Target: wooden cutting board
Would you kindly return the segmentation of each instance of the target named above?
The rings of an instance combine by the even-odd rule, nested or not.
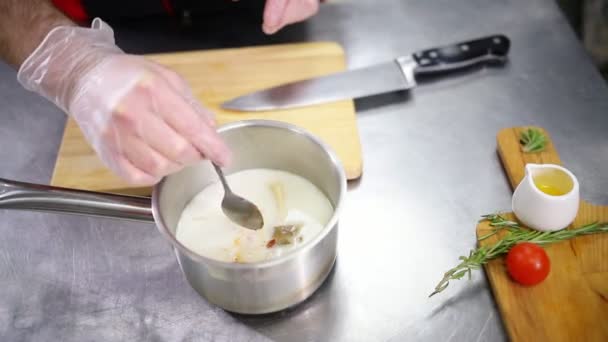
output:
[[[512,281],[507,275],[503,257],[486,264],[485,269],[510,339],[514,341],[608,341],[608,234],[604,233],[582,237],[548,246],[546,250],[551,262],[551,272],[544,282],[532,287],[523,287]],[[542,153],[522,153],[519,143],[519,134],[525,127],[503,129],[497,136],[499,154],[513,190],[524,177],[524,167],[526,163],[543,163],[562,164],[552,141]],[[596,221],[608,222],[608,207],[592,205],[582,200],[578,215],[571,227],[576,227]],[[477,227],[477,237],[483,236],[491,231],[488,223],[482,222]],[[504,234],[483,240],[480,245],[492,244]]]
[[[337,44],[330,42],[315,42],[254,47],[146,55],[150,59],[158,62],[172,69],[183,76],[193,88],[194,93],[203,104],[214,111],[219,124],[248,119],[264,119],[284,121],[297,125],[312,132],[331,146],[343,163],[348,179],[354,179],[360,177],[362,170],[362,157],[353,101],[349,100],[333,103],[288,110],[253,113],[232,112],[220,109],[219,105],[226,100],[253,91],[287,82],[345,70],[346,64],[343,49]],[[77,125],[73,121],[68,120],[58,154],[51,185],[89,190],[144,195],[150,195],[150,187],[140,188],[130,186],[104,167],[94,152],[85,141]]]

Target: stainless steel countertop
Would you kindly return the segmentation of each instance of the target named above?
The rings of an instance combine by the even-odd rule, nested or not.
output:
[[[505,332],[483,273],[476,273],[472,281],[453,282],[445,292],[428,300],[427,296],[445,271],[475,244],[475,223],[481,214],[510,209],[510,190],[495,151],[495,134],[503,127],[536,124],[549,129],[564,162],[580,179],[582,196],[596,203],[608,203],[608,150],[608,90],[552,0],[439,0],[435,1],[379,0],[329,1],[315,18],[268,39],[259,33],[259,14],[216,15],[208,19],[196,19],[194,28],[182,28],[143,21],[115,24],[118,43],[127,51],[137,53],[302,41],[331,40],[341,42],[347,53],[349,67],[359,67],[423,48],[494,33],[506,33],[512,40],[510,63],[504,68],[484,70],[415,89],[408,98],[402,93],[357,101],[358,121],[364,153],[364,177],[352,185],[341,221],[337,266],[328,281],[310,300],[291,310],[262,317],[233,316],[204,302],[184,281],[169,246],[152,225],[41,213],[0,211],[0,341],[109,341],[142,340],[161,341],[218,341],[241,340],[338,341],[439,340],[472,341],[505,340]],[[64,115],[44,100],[19,88],[13,70],[0,64],[0,177],[48,184],[64,123]]]

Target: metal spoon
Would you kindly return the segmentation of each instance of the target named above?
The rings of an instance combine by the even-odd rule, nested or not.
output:
[[[253,203],[235,194],[231,190],[220,167],[213,163],[213,165],[219,177],[224,189],[224,195],[221,206],[224,213],[227,217],[237,224],[248,229],[257,230],[263,227],[264,222],[260,211]]]

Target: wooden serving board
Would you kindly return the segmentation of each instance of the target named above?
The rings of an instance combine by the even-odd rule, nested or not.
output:
[[[285,121],[299,126],[312,132],[331,146],[343,163],[348,179],[358,178],[362,171],[362,157],[353,101],[350,100],[296,109],[253,113],[233,112],[220,109],[220,104],[226,100],[249,92],[291,81],[308,78],[344,70],[346,66],[344,52],[339,45],[329,42],[316,42],[228,49],[145,55],[150,59],[165,65],[183,76],[193,88],[194,93],[203,104],[214,111],[219,125],[230,122],[248,119],[263,119]],[[150,194],[150,188],[138,188],[130,186],[106,169],[86,142],[77,125],[73,121],[68,120],[57,158],[51,184],[57,186],[99,191],[145,195]]]
[[[516,341],[608,341],[608,234],[604,233],[582,237],[547,246],[546,250],[551,262],[551,270],[549,276],[541,283],[532,287],[525,287],[517,284],[509,278],[504,265],[504,257],[494,260],[484,266],[510,339]],[[543,163],[562,164],[550,136],[547,149],[540,153],[522,153],[519,143],[519,133],[528,127],[507,128],[499,132],[497,138],[499,154],[513,190],[524,177],[524,167],[526,163]],[[608,207],[592,205],[582,200],[578,215],[571,228],[598,221],[604,222],[608,221]],[[492,231],[487,222],[482,222],[477,227],[478,238]],[[492,244],[504,236],[504,232],[480,242],[480,245]],[[512,220],[514,215],[508,214]]]

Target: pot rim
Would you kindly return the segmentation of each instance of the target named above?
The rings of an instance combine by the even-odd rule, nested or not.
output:
[[[173,234],[171,234],[160,214],[159,201],[159,197],[165,184],[167,176],[154,186],[152,196],[152,212],[158,229],[161,233],[174,247],[195,261],[213,266],[234,269],[256,269],[272,267],[276,265],[284,263],[313,248],[321,242],[337,225],[342,208],[347,187],[346,177],[343,166],[333,149],[319,138],[302,128],[292,124],[280,121],[260,119],[252,119],[238,121],[222,125],[218,129],[218,133],[245,127],[258,126],[284,129],[294,133],[305,137],[319,147],[328,158],[333,166],[334,171],[338,173],[339,183],[339,194],[337,203],[335,205],[332,216],[323,229],[315,238],[296,250],[287,253],[277,258],[261,261],[249,263],[237,263],[221,261],[200,255],[190,250],[177,240]]]

